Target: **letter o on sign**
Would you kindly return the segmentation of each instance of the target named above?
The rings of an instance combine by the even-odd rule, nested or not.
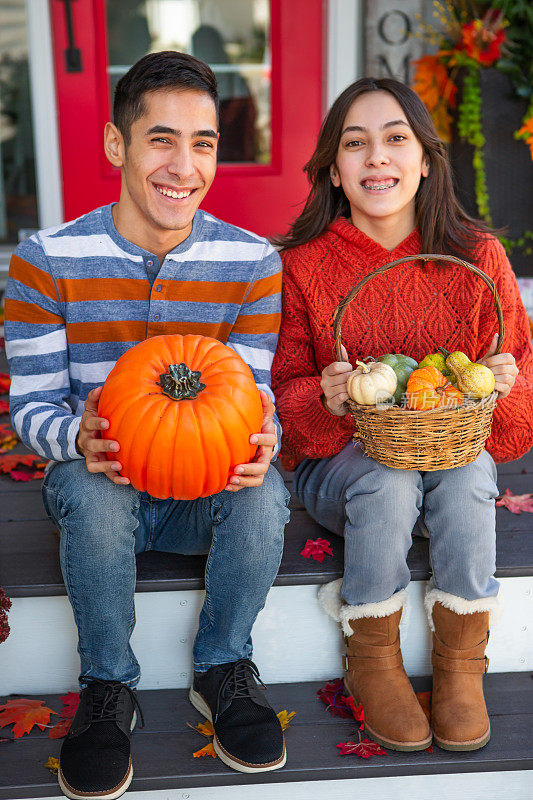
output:
[[[408,38],[411,32],[411,23],[409,17],[403,11],[395,10],[386,13],[380,19],[378,25],[378,31],[380,36],[383,41],[390,45],[403,44]]]

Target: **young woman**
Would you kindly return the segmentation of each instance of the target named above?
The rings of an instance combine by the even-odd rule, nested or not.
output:
[[[282,327],[273,367],[273,384],[283,428],[282,461],[286,469],[295,469],[295,492],[312,517],[345,540],[345,578],[321,589],[321,601],[328,612],[341,622],[347,645],[346,688],[364,708],[367,733],[389,749],[424,750],[433,738],[443,749],[468,750],[482,747],[491,737],[482,686],[490,614],[496,610],[499,585],[495,578],[495,498],[498,494],[495,462],[517,459],[533,445],[533,358],[528,321],[512,269],[497,238],[460,208],[453,192],[450,165],[427,110],[414,92],[395,80],[363,78],[346,89],[334,103],[322,126],[315,151],[305,168],[312,186],[304,208],[285,238],[281,238],[284,275]],[[368,457],[352,441],[353,423],[345,405],[347,377],[356,359],[396,352],[420,360],[439,346],[463,352],[492,369],[499,397],[487,445],[475,462],[461,468],[425,472],[389,468]],[[425,602],[433,638],[432,731],[418,703],[401,663],[399,624],[410,574],[406,561],[414,525],[422,512],[429,535],[432,577]],[[335,361],[331,320],[336,305],[360,279],[385,263],[416,253],[456,254],[477,265],[494,280],[501,300],[505,326],[504,352],[496,355],[498,325],[493,300],[485,284],[465,268],[446,262],[407,262],[370,281],[349,308],[342,323],[343,361]]]

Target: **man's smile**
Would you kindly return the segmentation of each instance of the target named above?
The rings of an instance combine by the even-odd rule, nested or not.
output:
[[[186,199],[197,190],[194,188],[178,188],[161,184],[153,184],[154,188],[160,195],[165,197],[170,200],[181,200]]]

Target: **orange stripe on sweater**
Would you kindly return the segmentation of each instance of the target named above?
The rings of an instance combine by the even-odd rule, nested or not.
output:
[[[249,284],[245,282],[173,281],[156,281],[156,283],[162,283],[164,291],[164,299],[173,301],[224,303],[230,303],[241,304],[244,300]]]
[[[246,299],[246,303],[254,302],[264,297],[270,296],[281,293],[282,287],[282,272],[280,271],[274,275],[258,280],[254,283]]]
[[[191,334],[207,336],[214,338],[224,343],[226,342],[232,329],[232,325],[226,322],[214,323],[186,322],[175,321],[171,322],[166,322],[150,323],[148,327],[148,337],[160,335],[177,334],[184,335]]]
[[[122,321],[99,321],[75,323],[67,323],[67,338],[69,342],[73,344],[126,341],[140,341],[145,339],[147,326],[145,321],[127,320]]]
[[[277,313],[273,314],[240,315],[232,329],[234,332],[244,334],[274,334],[279,332],[281,320],[281,314]]]
[[[132,300],[145,301],[149,300],[150,286],[149,281],[145,279],[124,279],[110,278],[94,279],[58,279],[57,282],[63,296],[67,302],[76,302],[110,300]]]
[[[9,321],[37,324],[62,324],[64,321],[62,317],[47,311],[34,304],[16,300],[9,298],[5,298],[5,319]]]
[[[57,301],[57,293],[52,279],[49,274],[14,254],[13,254],[10,262],[9,273],[14,279],[52,299]]]

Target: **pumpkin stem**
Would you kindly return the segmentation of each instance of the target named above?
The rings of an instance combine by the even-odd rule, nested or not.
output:
[[[450,351],[449,351],[446,349],[441,347],[437,347],[437,350],[446,358],[450,355]]]
[[[174,400],[191,399],[195,399],[200,392],[207,386],[200,382],[201,371],[193,371],[184,363],[179,364],[172,364],[168,366],[168,372],[160,375],[160,385],[164,394]]]
[[[363,369],[363,373],[368,373],[371,371],[369,367],[363,362],[359,360],[356,360],[356,364],[362,367]]]

